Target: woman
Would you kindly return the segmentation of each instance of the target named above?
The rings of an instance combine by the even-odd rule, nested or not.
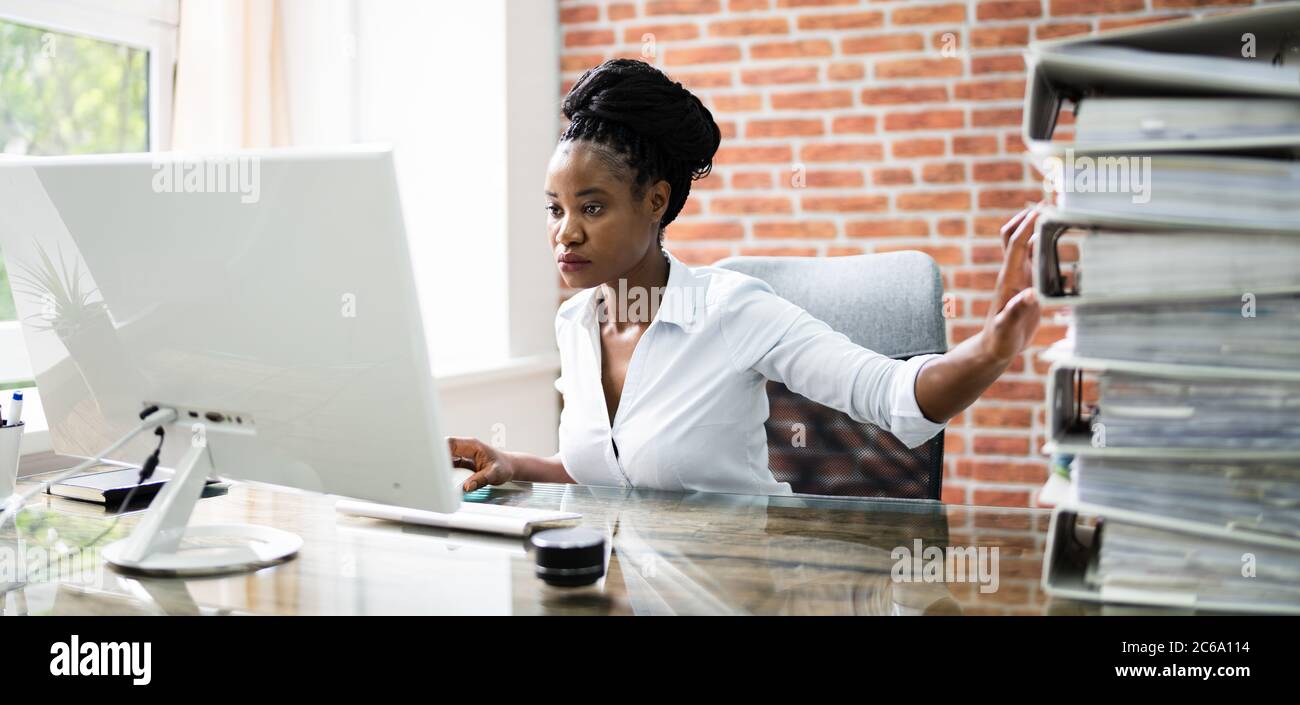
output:
[[[1034,213],[1022,212],[1003,229],[1006,256],[984,330],[946,353],[896,361],[856,345],[752,277],[713,267],[689,268],[662,249],[663,232],[685,205],[692,181],[708,174],[721,138],[719,128],[699,99],[647,63],[617,58],[584,73],[562,103],[570,122],[551,159],[545,185],[550,241],[563,281],[580,292],[560,306],[555,325],[562,367],[556,386],[564,395],[557,454],[549,458],[501,450],[469,437],[448,439],[454,464],[475,473],[463,483],[466,491],[515,480],[762,494],[790,493],[789,484],[777,482],[767,468],[766,380],[778,380],[804,396],[890,431],[911,448],[932,437],[994,382],[1032,338],[1041,316],[1030,283],[1028,253]]]

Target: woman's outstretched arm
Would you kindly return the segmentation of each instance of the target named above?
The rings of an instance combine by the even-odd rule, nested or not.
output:
[[[1032,286],[1031,251],[1037,211],[1028,207],[1019,213],[1002,228],[1004,262],[998,277],[993,304],[983,329],[940,357],[928,361],[918,373],[915,384],[915,399],[923,414],[933,422],[944,423],[972,404],[1004,372],[1014,359],[1032,340],[1041,319],[1040,305]]]

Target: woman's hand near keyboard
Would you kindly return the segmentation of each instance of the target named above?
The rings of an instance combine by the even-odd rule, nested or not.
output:
[[[546,458],[526,453],[518,453],[501,450],[474,438],[462,437],[447,437],[453,467],[473,471],[473,475],[464,482],[463,488],[465,492],[471,492],[485,486],[502,484],[513,481],[567,483],[574,482],[565,470],[559,454]]]

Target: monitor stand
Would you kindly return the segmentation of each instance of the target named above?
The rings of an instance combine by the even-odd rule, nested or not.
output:
[[[109,564],[129,572],[183,576],[211,575],[252,571],[288,560],[301,548],[302,539],[297,535],[274,528],[251,525],[229,524],[187,527],[192,512],[213,469],[207,443],[194,443],[175,468],[175,474],[154,498],[149,508],[130,536],[105,546],[101,552]]]

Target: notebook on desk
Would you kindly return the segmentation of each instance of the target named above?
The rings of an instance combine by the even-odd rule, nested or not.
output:
[[[343,514],[457,530],[517,536],[527,536],[534,526],[541,523],[579,519],[581,514],[521,507],[469,503],[465,501],[455,513],[442,513],[360,501],[344,499],[335,504],[336,511]]]

